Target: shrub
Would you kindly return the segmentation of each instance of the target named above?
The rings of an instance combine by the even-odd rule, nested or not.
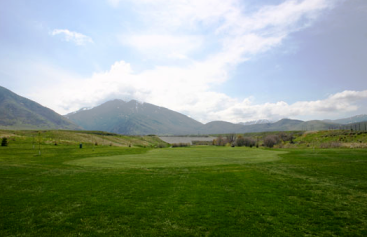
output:
[[[288,141],[291,143],[293,143],[293,139],[294,139],[293,133],[288,133],[283,132],[279,133],[279,136],[281,140],[285,142]]]
[[[245,137],[244,140],[244,145],[251,148],[251,147],[255,146],[256,142],[257,141],[253,138],[249,137]]]
[[[158,143],[158,148],[165,148],[167,146],[165,144],[161,143],[159,145]]]
[[[324,142],[326,143],[321,143],[320,146],[320,148],[324,148],[322,149],[329,148],[338,148],[342,145],[341,144],[340,142]]]
[[[221,136],[217,137],[217,139],[213,140],[214,145],[219,146],[225,146],[227,142],[226,139]]]
[[[242,136],[238,136],[235,143],[236,145],[236,146],[240,147],[245,145],[245,140]]]
[[[172,145],[173,149],[175,147],[188,147],[191,145],[188,143],[173,143]]]
[[[272,147],[280,142],[280,140],[279,136],[275,135],[269,135],[265,137],[264,140],[264,145],[267,147],[272,148]]]
[[[192,144],[195,145],[210,145],[214,144],[213,141],[192,141]]]
[[[8,141],[6,137],[3,137],[2,139],[1,146],[8,146]]]

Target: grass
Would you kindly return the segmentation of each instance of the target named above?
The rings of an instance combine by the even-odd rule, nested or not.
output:
[[[78,131],[56,130],[45,130],[41,131],[23,130],[25,131],[0,130],[0,138],[7,137],[11,146],[12,143],[16,144],[31,145],[33,144],[38,145],[39,141],[43,145],[73,145],[78,146],[81,142],[84,145],[91,147],[96,145],[101,146],[111,146],[126,147],[130,146],[145,147],[156,147],[160,146],[164,147],[168,144],[161,140],[156,136],[127,136],[104,132],[98,131]]]
[[[363,149],[294,149],[278,151],[252,148],[202,147],[157,149],[99,146],[94,149],[88,147],[80,149],[73,145],[43,145],[41,156],[28,144],[24,145],[18,139],[7,147],[0,147],[0,236],[143,236],[363,236],[367,236],[367,152]]]
[[[192,148],[158,149],[152,150],[139,156],[133,155],[123,155],[100,157],[93,157],[74,160],[66,163],[69,164],[84,166],[106,167],[117,168],[147,168],[170,167],[188,167],[226,165],[253,163],[268,162],[278,160],[280,159],[279,154],[286,153],[281,151],[260,150],[251,149],[233,148],[227,147],[219,150],[217,147],[194,147]]]

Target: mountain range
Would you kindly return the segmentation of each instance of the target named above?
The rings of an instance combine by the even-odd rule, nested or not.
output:
[[[138,135],[152,134],[165,135],[196,135],[234,133],[245,133],[271,131],[322,130],[341,128],[340,127],[349,121],[357,121],[357,119],[367,121],[367,116],[363,115],[341,120],[338,124],[332,120],[326,120],[322,121],[318,120],[309,121],[305,121],[290,119],[283,119],[276,122],[271,122],[267,120],[255,121],[248,125],[244,125],[244,123],[237,124],[224,121],[214,121],[203,124],[187,116],[168,109],[147,103],[143,103],[133,100],[126,102],[122,100],[112,100],[91,109],[83,109],[66,115],[66,117],[83,128],[89,130],[99,130],[123,134]]]
[[[33,101],[26,98],[20,96],[5,88],[0,86],[0,128],[5,129],[68,129],[70,130],[81,129],[80,127],[57,113],[52,110],[41,105]]]
[[[367,121],[367,115],[360,115],[349,118],[334,120],[321,120],[305,121],[290,119],[284,119],[274,122],[267,120],[262,120],[236,124],[223,121],[215,121],[203,124],[187,116],[171,110],[148,103],[144,103],[133,100],[126,102],[118,99],[106,102],[93,108],[84,108],[69,114],[62,116],[51,110],[33,101],[15,94],[6,88],[0,87],[0,129],[67,129],[72,130],[79,129],[103,131],[129,135],[145,135],[149,134],[164,135],[194,135],[234,133],[249,133],[254,132],[277,131],[318,130],[336,129],[341,127],[345,124]]]
[[[194,134],[203,125],[195,120],[187,116],[174,111],[147,103],[143,103],[133,100],[126,102],[122,100],[112,100],[91,109],[84,109],[65,115],[65,117],[87,130],[99,130],[122,134],[142,135],[147,134]]]

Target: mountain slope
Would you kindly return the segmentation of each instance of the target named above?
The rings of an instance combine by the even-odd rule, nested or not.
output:
[[[216,134],[235,133],[243,133],[244,130],[246,126],[244,125],[238,124],[234,124],[229,122],[221,121],[212,121],[214,122],[210,122],[200,127],[199,132],[201,134]]]
[[[66,119],[52,110],[45,107],[33,101],[18,95],[5,88],[0,86],[0,127],[3,129],[68,129],[72,130],[74,129],[78,129],[79,127]]]
[[[71,113],[65,116],[86,130],[98,130],[122,134],[137,135],[155,134],[160,135],[180,135],[213,134],[239,133],[263,132],[268,131],[323,130],[339,128],[340,125],[332,122],[315,120],[305,122],[300,120],[284,119],[278,121],[274,123],[261,123],[249,125],[238,124],[222,121],[214,121],[206,124],[202,124],[197,121],[177,112],[147,103],[140,103],[134,100],[127,102],[120,100],[113,100],[105,103],[92,109],[82,109],[76,112]]]
[[[283,119],[273,123],[255,124],[249,125],[235,124],[227,122],[220,121],[216,121],[208,123],[202,126],[199,130],[201,134],[213,134],[236,133],[247,133],[258,132],[281,131],[289,131],[312,130],[322,130],[335,129],[339,127],[339,124],[328,122],[315,120],[313,121],[306,121],[306,122],[299,120],[287,119]]]
[[[367,115],[365,114],[360,114],[362,115],[357,115],[352,117],[340,119],[332,120],[326,120],[328,121],[341,124],[349,124],[354,123],[363,122],[367,121]]]
[[[67,118],[84,128],[88,130],[98,130],[112,132],[122,134],[138,135],[151,134],[182,135],[183,134],[196,134],[198,129],[203,125],[197,121],[177,112],[147,103],[143,103],[133,100],[126,102],[122,100],[113,100],[105,103],[92,109],[86,110],[81,110],[66,115]]]

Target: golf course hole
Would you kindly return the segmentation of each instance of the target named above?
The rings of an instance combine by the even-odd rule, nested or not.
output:
[[[240,164],[259,163],[276,161],[281,159],[278,155],[288,153],[283,151],[276,151],[259,149],[222,147],[197,147],[193,148],[179,148],[157,149],[151,150],[143,154],[121,155],[102,157],[93,157],[74,160],[66,162],[66,164],[73,165],[95,167],[118,168],[146,168],[179,167],[215,166],[220,165]]]

